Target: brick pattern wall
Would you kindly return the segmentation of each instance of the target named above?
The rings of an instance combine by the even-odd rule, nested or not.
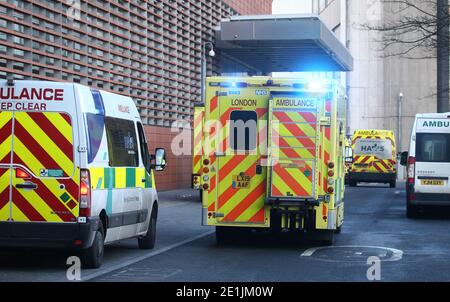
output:
[[[172,151],[171,145],[173,140],[177,133],[172,133],[170,128],[151,126],[145,126],[145,131],[148,142],[150,154],[154,154],[155,148],[166,148],[167,168],[163,171],[155,172],[155,180],[158,191],[161,191],[179,188],[191,187],[192,163],[192,157],[189,155],[175,156]],[[188,130],[187,135],[189,137],[184,137],[184,139],[189,139],[192,135],[192,131]]]
[[[268,15],[272,13],[272,4],[273,0],[244,0],[246,1],[240,0],[223,0],[240,14],[243,15]]]

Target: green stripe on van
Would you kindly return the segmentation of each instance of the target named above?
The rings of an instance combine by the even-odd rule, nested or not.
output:
[[[105,168],[104,173],[104,183],[105,183],[104,187],[110,189],[115,188],[115,169],[113,168]]]
[[[136,168],[126,168],[126,187],[128,188],[132,188],[136,187]]]

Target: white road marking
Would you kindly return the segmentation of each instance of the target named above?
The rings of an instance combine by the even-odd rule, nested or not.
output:
[[[403,256],[403,251],[397,249],[385,247],[371,246],[361,246],[349,245],[347,246],[339,246],[321,247],[317,247],[308,249],[301,254],[300,257],[311,257],[316,251],[326,249],[348,248],[364,248],[381,249],[386,250],[392,252],[392,256],[390,258],[380,260],[383,262],[392,262],[401,260]]]
[[[104,269],[99,269],[92,273],[84,275],[82,271],[82,281],[88,281],[111,272],[133,264],[152,257],[156,256],[171,250],[186,244],[201,238],[205,237],[214,233],[216,231],[208,231],[210,232],[203,233],[195,236],[174,244],[167,246],[163,248],[142,256],[136,257],[132,259],[126,261],[119,264],[113,265]]]

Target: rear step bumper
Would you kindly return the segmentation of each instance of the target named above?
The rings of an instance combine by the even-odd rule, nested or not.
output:
[[[394,173],[382,173],[354,172],[349,172],[348,176],[349,180],[350,181],[371,182],[388,183],[396,180],[398,174]]]
[[[411,204],[415,205],[428,206],[426,205],[433,206],[450,206],[450,194],[428,193],[414,193],[414,199],[409,201]]]
[[[98,228],[99,222],[99,218],[88,218],[87,223],[56,223],[34,222],[0,222],[0,247],[23,248],[21,247],[36,248],[68,248],[83,249],[91,246],[94,238],[94,233]],[[81,239],[81,245],[75,243]]]

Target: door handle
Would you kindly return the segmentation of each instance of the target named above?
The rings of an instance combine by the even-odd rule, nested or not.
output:
[[[146,179],[144,178],[140,180],[142,181],[140,182],[145,183],[146,181]]]
[[[33,183],[24,183],[22,184],[16,184],[16,188],[19,189],[32,189],[34,190],[38,188],[37,184]]]

